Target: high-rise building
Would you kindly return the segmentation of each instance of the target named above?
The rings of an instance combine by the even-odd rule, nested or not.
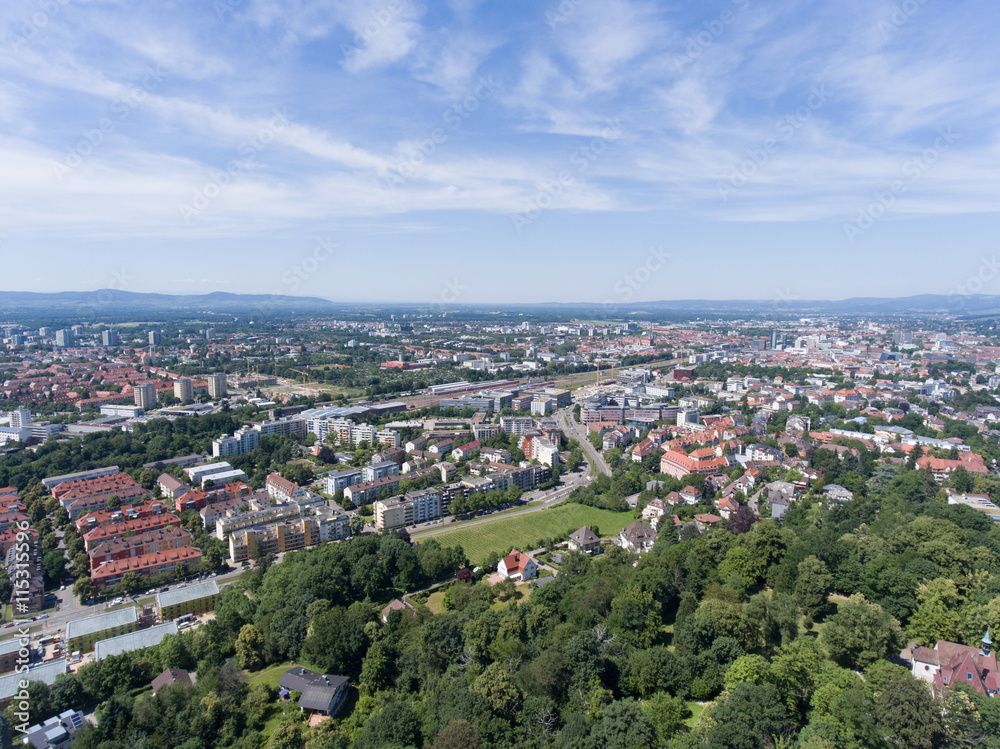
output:
[[[39,330],[39,337],[45,338],[50,337],[54,334],[50,327],[40,327]]]
[[[119,337],[117,331],[111,329],[102,331],[102,345],[105,347],[117,347],[119,344]]]
[[[208,392],[210,397],[215,398],[224,397],[227,393],[227,382],[225,373],[214,373],[208,376]]]
[[[156,407],[157,401],[156,385],[152,382],[145,382],[134,385],[134,401],[135,405],[145,410],[150,410]]]
[[[30,413],[25,407],[20,407],[10,412],[10,426],[13,428],[25,428],[32,424],[32,418]]]
[[[19,346],[24,345],[24,336],[20,334],[12,334],[10,338],[11,342],[11,345],[15,346]]]
[[[56,345],[60,347],[71,347],[74,345],[75,341],[74,333],[70,330],[56,330]]]
[[[205,336],[206,340],[213,340],[215,332],[213,328],[206,328],[205,331]]]
[[[183,403],[188,403],[193,401],[193,383],[191,378],[181,377],[174,381],[174,395]]]
[[[83,334],[85,330],[84,326],[80,325],[74,325],[71,329],[73,334],[76,336],[79,336]]]
[[[150,345],[160,345],[162,338],[160,331],[150,331],[148,335],[148,341]]]

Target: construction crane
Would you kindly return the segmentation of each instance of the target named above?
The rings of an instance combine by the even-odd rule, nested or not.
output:
[[[295,369],[290,368],[290,371],[296,372],[302,375],[302,384],[304,385],[306,382],[307,376],[310,376],[308,372],[306,371]]]

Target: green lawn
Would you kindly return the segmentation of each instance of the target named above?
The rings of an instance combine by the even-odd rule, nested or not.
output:
[[[622,528],[635,520],[631,512],[622,513],[576,504],[566,504],[552,508],[456,529],[429,536],[444,546],[461,545],[469,559],[475,564],[482,563],[491,552],[503,553],[512,546],[528,551],[539,538],[556,536],[572,532],[585,525],[597,526],[602,536],[617,535]]]
[[[685,721],[685,724],[689,727],[694,727],[700,718],[702,713],[704,710],[704,705],[698,704],[697,702],[689,701],[688,706],[692,712],[692,716]]]
[[[425,605],[434,615],[438,615],[446,613],[443,604],[445,593],[445,591],[437,591],[429,596]]]

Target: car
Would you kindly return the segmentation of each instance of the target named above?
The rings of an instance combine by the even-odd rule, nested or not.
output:
[[[46,612],[35,617],[35,620],[44,620],[49,618],[49,616]]]

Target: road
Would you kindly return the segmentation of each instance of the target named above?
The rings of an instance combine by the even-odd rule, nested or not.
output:
[[[40,636],[48,636],[64,630],[69,621],[99,614],[109,609],[107,602],[102,602],[87,604],[81,604],[78,598],[72,594],[71,586],[67,586],[65,590],[58,590],[52,591],[62,600],[58,605],[58,610],[51,608],[46,609],[39,613],[48,614],[48,618],[41,621],[28,622],[28,627],[36,627],[41,624],[41,628],[36,634]],[[226,582],[230,582],[241,574],[244,570],[238,568],[227,573],[218,575],[214,580],[222,587]],[[0,629],[0,639],[4,639],[6,635],[16,632],[16,628]],[[170,585],[172,589],[195,584],[202,581],[194,580],[187,583]],[[30,619],[32,615],[26,615],[17,619]],[[135,597],[140,598],[146,598],[144,592]]]
[[[569,438],[575,439],[579,442],[584,453],[591,464],[597,466],[600,471],[606,475],[611,476],[611,470],[601,454],[594,447],[587,437],[587,433],[583,426],[577,423],[573,417],[571,408],[560,412],[560,425],[564,434]]]

